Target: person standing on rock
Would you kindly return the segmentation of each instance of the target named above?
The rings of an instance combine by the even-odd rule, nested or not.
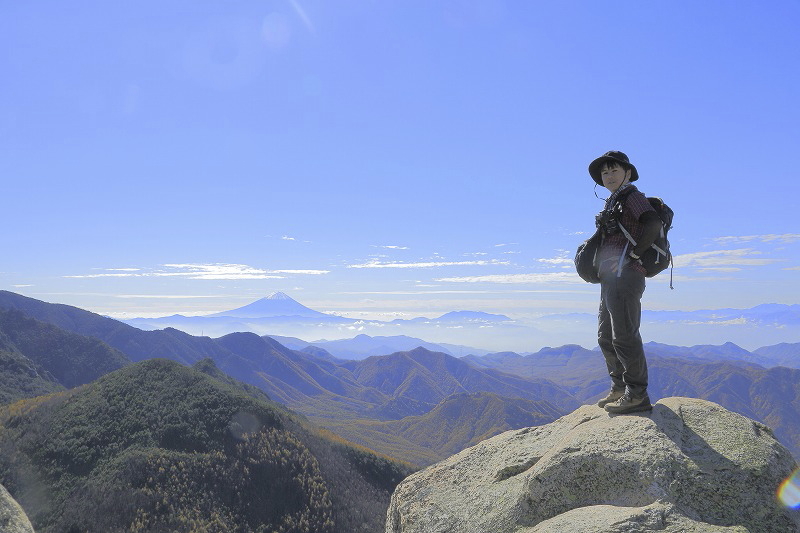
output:
[[[650,410],[652,406],[647,390],[648,372],[640,331],[641,313],[641,298],[645,289],[645,270],[639,261],[640,256],[651,246],[660,233],[661,223],[657,214],[645,196],[631,183],[638,179],[638,171],[622,151],[609,151],[589,164],[589,174],[595,182],[609,190],[611,194],[606,201],[604,210],[597,215],[596,222],[603,235],[597,259],[601,296],[598,320],[598,342],[605,359],[612,384],[611,392],[597,404],[610,413],[621,414]],[[637,244],[633,246],[620,229],[620,225],[627,229]]]

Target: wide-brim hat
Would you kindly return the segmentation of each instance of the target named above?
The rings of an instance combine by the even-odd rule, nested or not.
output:
[[[614,161],[631,170],[631,175],[630,182],[636,181],[638,178],[638,172],[635,166],[631,164],[627,155],[620,151],[616,151],[612,150],[607,152],[600,157],[591,162],[588,168],[590,174],[593,180],[598,184],[602,186],[603,184],[600,172],[603,164],[610,161]]]

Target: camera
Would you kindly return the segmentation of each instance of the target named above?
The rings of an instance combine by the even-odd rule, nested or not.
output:
[[[605,235],[611,235],[620,231],[618,219],[613,215],[615,214],[604,211],[596,215],[596,227],[600,229]]]

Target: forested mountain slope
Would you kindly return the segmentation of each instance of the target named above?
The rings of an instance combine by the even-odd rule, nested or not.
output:
[[[198,371],[168,360],[157,359],[129,365],[88,385],[0,407],[0,481],[24,507],[38,533],[77,531],[104,533],[111,531],[196,531],[200,530],[241,531],[329,532],[374,531],[381,529],[391,489],[409,472],[397,464],[341,442],[320,435],[283,407]],[[206,361],[204,370],[213,374]]]
[[[107,373],[118,369],[130,363],[129,359],[121,352],[96,339],[68,332],[57,327],[28,317],[19,310],[0,310],[0,404],[23,398],[28,398],[88,383]]]

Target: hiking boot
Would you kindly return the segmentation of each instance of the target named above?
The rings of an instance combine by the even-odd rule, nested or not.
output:
[[[648,395],[646,391],[642,397],[633,396],[627,389],[617,401],[605,405],[604,409],[611,414],[624,414],[652,410],[652,406]]]
[[[616,401],[622,397],[626,389],[616,389],[612,388],[608,395],[604,398],[598,401],[597,404],[598,407],[604,407],[605,405]]]

